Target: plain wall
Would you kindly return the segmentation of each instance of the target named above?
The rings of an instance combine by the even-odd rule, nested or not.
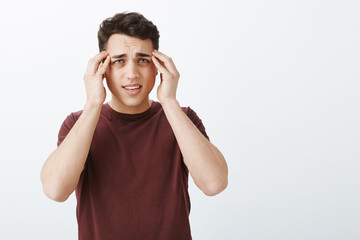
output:
[[[229,187],[216,197],[207,197],[190,182],[192,235],[194,240],[231,239],[255,240],[274,239],[311,240],[360,239],[360,126],[360,82],[360,46],[360,1],[339,0],[207,1],[26,1],[3,1],[0,5],[0,191],[0,239],[77,239],[76,204],[74,194],[66,203],[57,203],[45,197],[41,190],[40,170],[48,155],[55,149],[60,125],[69,113],[82,109],[85,102],[84,74],[88,59],[97,53],[97,31],[101,20],[123,11],[138,11],[155,23],[160,31],[160,50],[172,57],[181,75],[178,88],[178,99],[182,106],[191,106],[201,118],[213,143],[222,151],[229,165]],[[150,96],[157,101],[155,90]]]

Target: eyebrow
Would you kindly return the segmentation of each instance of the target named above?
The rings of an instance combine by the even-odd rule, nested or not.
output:
[[[138,57],[151,57],[151,55],[144,53],[137,52],[136,55]],[[128,54],[121,54],[117,55],[113,55],[112,58],[117,59],[123,58],[128,56],[126,55]]]

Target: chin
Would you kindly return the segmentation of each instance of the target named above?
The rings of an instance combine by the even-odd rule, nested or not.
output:
[[[132,106],[134,107],[142,105],[143,103],[147,101],[147,99],[145,98],[124,98],[122,99],[123,104],[130,107]]]
[[[149,97],[147,93],[148,92],[143,92],[135,96],[129,96],[120,92],[116,92],[118,93],[112,93],[112,97],[111,101],[113,105],[118,111],[122,112],[122,111],[135,113],[139,113],[144,111],[148,109],[149,105],[148,106]]]

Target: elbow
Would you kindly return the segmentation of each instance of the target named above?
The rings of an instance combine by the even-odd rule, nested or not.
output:
[[[68,198],[69,196],[65,194],[62,194],[56,191],[52,191],[46,190],[45,189],[43,190],[45,195],[52,200],[56,201],[57,202],[65,202]]]
[[[63,188],[59,187],[59,184],[52,184],[47,181],[46,180],[43,176],[41,176],[42,188],[45,195],[52,200],[56,201],[57,202],[63,202],[67,200],[70,194],[67,194]]]
[[[64,202],[68,199],[69,195],[70,194],[67,194],[63,191],[55,187],[47,186],[44,183],[43,186],[43,191],[46,196],[52,200],[56,201],[57,202]]]
[[[225,179],[221,180],[214,181],[211,183],[207,184],[207,185],[203,190],[204,194],[208,196],[214,196],[220,193],[225,190],[228,184],[228,181],[226,177]]]

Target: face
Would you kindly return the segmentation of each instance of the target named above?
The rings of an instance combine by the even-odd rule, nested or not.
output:
[[[114,34],[110,36],[105,49],[109,54],[111,58],[110,63],[106,71],[105,75],[108,87],[112,94],[112,98],[109,104],[114,109],[120,112],[134,114],[144,112],[150,107],[149,94],[154,87],[157,70],[151,59],[151,54],[153,50],[153,46],[150,39],[143,40],[121,34]]]

